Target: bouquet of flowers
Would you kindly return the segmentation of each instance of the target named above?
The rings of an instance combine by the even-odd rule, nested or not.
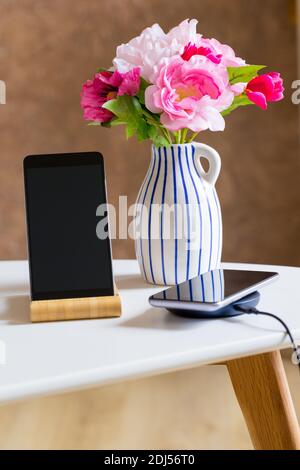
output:
[[[151,139],[156,146],[168,146],[174,143],[183,143],[192,142],[200,132],[208,129],[212,131],[223,131],[225,127],[225,117],[241,106],[256,105],[266,111],[268,103],[283,99],[283,81],[278,72],[272,72],[258,75],[265,66],[257,65],[249,65],[241,58],[237,57],[232,48],[214,39],[205,38],[197,32],[197,20],[193,19],[184,21],[166,34],[157,23],[144,30],[141,35],[133,39],[129,43],[118,46],[112,67],[107,70],[99,69],[92,80],[88,80],[82,87],[81,103],[84,113],[84,119],[90,121],[90,125],[101,125],[107,127],[125,125],[127,138],[136,135],[139,140]]]

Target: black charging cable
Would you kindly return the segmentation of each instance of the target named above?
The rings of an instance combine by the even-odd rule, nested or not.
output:
[[[292,348],[294,351],[299,369],[299,373],[300,371],[300,349],[297,345],[295,340],[289,328],[285,322],[279,317],[273,314],[266,312],[260,311],[258,310],[254,307],[246,308],[248,307],[243,307],[240,305],[234,305],[235,310],[245,314],[263,315],[264,316],[270,317],[276,320],[284,327],[286,332],[289,337],[291,342]]]

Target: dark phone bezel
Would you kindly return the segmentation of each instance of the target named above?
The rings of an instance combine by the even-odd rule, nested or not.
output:
[[[28,198],[29,184],[27,178],[27,170],[33,168],[44,168],[72,166],[99,165],[104,176],[103,180],[105,200],[105,204],[107,204],[107,196],[103,155],[98,152],[80,152],[76,153],[67,153],[36,155],[29,155],[24,158],[23,163],[24,182],[25,194],[25,205],[27,232],[27,241],[29,265],[30,286],[31,292],[31,299],[35,301],[42,300],[48,300],[105,296],[110,296],[114,295],[113,269],[112,266],[112,254],[110,236],[108,236],[107,243],[110,256],[109,271],[108,275],[111,283],[110,287],[104,288],[65,291],[67,290],[41,292],[35,291],[32,273],[32,260],[31,255],[33,252],[33,248],[31,245],[30,228],[31,222],[29,221]],[[100,270],[100,262],[99,267]]]

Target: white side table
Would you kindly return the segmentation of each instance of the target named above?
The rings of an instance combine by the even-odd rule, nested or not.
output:
[[[148,296],[162,289],[147,285],[141,278],[136,260],[116,260],[114,264],[115,277],[122,299],[123,313],[120,319],[89,320],[42,324],[30,324],[29,319],[29,292],[28,265],[26,261],[16,261],[0,262],[0,341],[6,352],[6,363],[0,366],[0,401],[5,402],[35,396],[79,389],[209,364],[222,363],[226,364],[255,448],[260,449],[300,449],[300,436],[298,424],[279,351],[289,346],[289,341],[279,324],[269,318],[246,316],[223,320],[204,321],[176,318],[163,309],[152,309],[148,303]],[[287,322],[296,338],[300,341],[300,268],[254,265],[224,264],[225,268],[279,271],[280,281],[263,289],[259,308],[278,314]]]

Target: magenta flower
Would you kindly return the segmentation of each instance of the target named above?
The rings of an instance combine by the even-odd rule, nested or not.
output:
[[[259,76],[251,80],[248,84],[246,88],[246,93],[250,101],[251,101],[258,106],[264,110],[268,108],[267,102],[274,102],[282,100],[284,97],[283,91],[284,93],[283,81],[279,73],[275,72],[270,72],[270,73]]]
[[[81,100],[81,106],[84,112],[84,119],[86,120],[100,122],[109,122],[114,116],[114,114],[108,110],[104,109],[103,106],[106,102],[119,96],[126,95],[135,96],[139,90],[140,84],[140,69],[137,67],[125,73],[121,73],[117,71],[112,72],[108,71],[100,72],[95,75],[93,80],[89,80],[82,85]]]
[[[185,46],[182,56],[181,54],[181,56],[183,60],[188,61],[195,55],[205,56],[206,57],[214,63],[217,64],[221,64],[222,54],[215,54],[210,47],[201,47],[203,46],[198,47],[190,42]]]

